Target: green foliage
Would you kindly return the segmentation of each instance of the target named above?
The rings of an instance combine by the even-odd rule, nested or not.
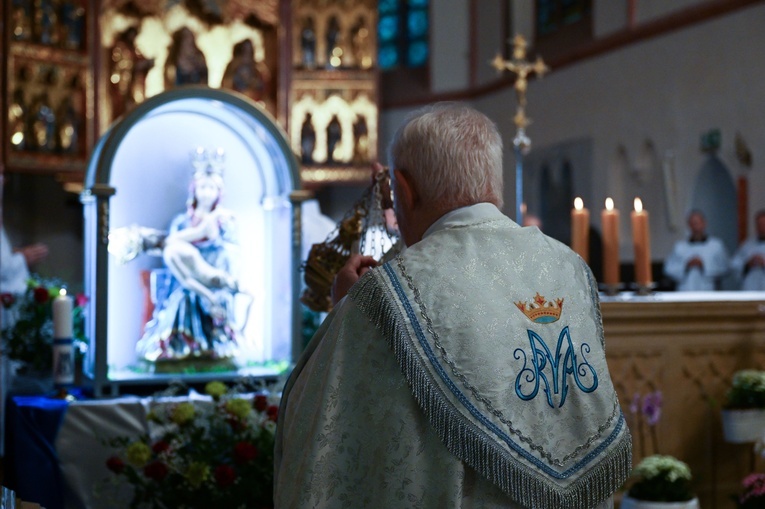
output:
[[[638,479],[629,490],[629,496],[637,500],[660,502],[679,502],[691,500],[694,496],[690,486],[691,474],[688,465],[671,456],[659,455],[652,455],[643,459],[633,471],[633,476]]]
[[[728,391],[727,396],[726,408],[733,409],[750,409],[765,408],[765,371],[753,370],[741,370],[734,374],[731,388]]]

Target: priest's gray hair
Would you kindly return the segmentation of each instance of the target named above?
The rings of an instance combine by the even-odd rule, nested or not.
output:
[[[411,176],[422,199],[430,204],[449,207],[470,205],[482,202],[490,202],[501,208],[503,201],[502,139],[495,124],[485,115],[467,106],[457,103],[438,103],[413,112],[397,131],[389,147],[388,158],[390,167],[407,173]]]

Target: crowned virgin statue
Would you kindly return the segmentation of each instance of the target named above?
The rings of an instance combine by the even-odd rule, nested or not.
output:
[[[141,253],[161,256],[167,268],[151,271],[151,291],[154,308],[153,316],[145,325],[143,335],[136,346],[140,357],[150,362],[229,359],[237,354],[237,337],[244,325],[237,314],[234,298],[242,295],[236,275],[232,271],[232,246],[236,244],[235,215],[220,204],[224,189],[223,174],[223,150],[210,151],[200,148],[193,155],[194,171],[185,210],[173,219],[167,232],[136,226],[132,226],[111,231],[109,238],[109,250],[123,264]]]

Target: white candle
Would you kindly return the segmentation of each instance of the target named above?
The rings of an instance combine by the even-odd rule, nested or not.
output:
[[[68,296],[65,289],[61,289],[60,294],[53,299],[52,307],[54,331],[53,337],[59,339],[67,339],[72,338],[73,332],[73,316],[72,318],[73,304],[72,299]]]
[[[61,289],[59,294],[53,301],[52,305],[54,332],[53,357],[53,373],[54,383],[58,388],[63,388],[74,383],[73,330],[73,318],[72,314],[73,306],[72,300],[67,294],[65,289]]]

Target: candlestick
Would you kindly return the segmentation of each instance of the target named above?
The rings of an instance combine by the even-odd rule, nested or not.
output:
[[[65,289],[61,289],[60,294],[53,300],[52,307],[54,332],[53,337],[53,372],[54,384],[60,389],[74,383],[73,330],[73,318],[72,314],[73,306],[72,300],[67,294]]]
[[[639,287],[648,287],[652,281],[650,253],[650,243],[648,217],[647,211],[643,210],[641,198],[635,198],[634,203],[634,210],[631,214],[632,232],[634,249],[635,281]]]
[[[602,238],[603,246],[603,279],[605,284],[610,287],[614,287],[618,286],[620,277],[619,272],[619,212],[614,207],[613,201],[610,197],[606,199],[604,211],[603,209],[601,218],[603,234]]]
[[[589,230],[590,214],[588,209],[584,208],[582,199],[578,196],[574,202],[574,208],[571,214],[571,248],[582,257],[586,263],[589,261]]]

